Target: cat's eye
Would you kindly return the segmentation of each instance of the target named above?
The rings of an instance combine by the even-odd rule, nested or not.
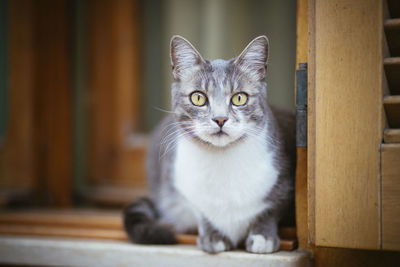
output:
[[[242,106],[246,104],[247,102],[248,97],[246,93],[238,93],[234,95],[231,100],[232,104],[236,106]]]
[[[199,92],[195,92],[191,94],[190,97],[192,104],[196,106],[203,106],[205,105],[207,100],[206,96],[203,93]]]

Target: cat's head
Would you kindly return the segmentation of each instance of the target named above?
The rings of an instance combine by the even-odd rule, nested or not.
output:
[[[268,55],[268,39],[264,36],[257,37],[247,46],[239,56],[230,60],[215,60],[211,61],[204,59],[196,49],[185,38],[175,35],[171,40],[171,61],[174,80],[172,87],[172,109],[176,116],[177,123],[185,134],[202,142],[218,147],[224,147],[230,144],[244,139],[249,136],[256,136],[265,123],[266,103],[266,85],[265,80]]]

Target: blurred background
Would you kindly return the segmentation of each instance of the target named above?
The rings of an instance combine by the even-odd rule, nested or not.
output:
[[[96,0],[0,0],[0,207],[58,207],[62,208],[86,206],[120,207],[137,197],[146,194],[146,188],[144,164],[147,138],[150,131],[165,115],[159,108],[168,110],[170,101],[171,68],[169,58],[169,41],[172,35],[179,34],[190,40],[205,58],[214,59],[219,58],[228,59],[238,55],[253,38],[259,35],[267,35],[270,41],[270,54],[267,79],[268,87],[268,101],[272,104],[289,107],[294,107],[294,82],[296,38],[296,0],[290,0]]]

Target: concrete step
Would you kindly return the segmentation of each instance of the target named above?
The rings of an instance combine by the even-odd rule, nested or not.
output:
[[[211,255],[203,252],[196,247],[189,245],[155,246],[134,245],[123,241],[116,241],[85,239],[70,239],[4,236],[0,236],[0,263],[9,264],[51,266],[150,266],[172,266],[176,267],[183,266],[189,266],[193,267],[200,266],[272,266],[276,267],[303,266],[311,266],[311,254],[307,251],[296,250],[291,252],[285,251],[269,254],[253,254],[242,251],[236,251],[226,252],[215,255]]]

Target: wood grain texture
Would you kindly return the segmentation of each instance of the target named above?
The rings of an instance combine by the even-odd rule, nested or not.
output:
[[[32,100],[34,91],[34,26],[33,22],[34,14],[34,4],[29,0],[23,1],[9,1],[8,32],[8,72],[9,76],[8,91],[8,122],[7,129],[3,145],[0,149],[0,187],[4,189],[11,188],[24,188],[31,190],[34,184],[34,115],[34,104]]]
[[[296,225],[299,248],[303,249],[308,247],[308,225],[307,214],[308,216],[307,205],[308,198],[307,189],[307,148],[305,147],[297,148],[297,160],[295,193],[296,209]]]
[[[297,67],[299,63],[307,62],[308,60],[308,0],[297,0],[297,4],[296,33],[297,38],[296,41],[296,65]]]
[[[60,227],[83,228],[110,229],[108,230],[123,230],[122,217],[122,213],[120,212],[99,210],[21,210],[23,211],[0,212],[0,224],[7,225],[49,226]],[[280,227],[278,234],[283,239],[296,239],[296,229],[293,227]]]
[[[297,148],[296,178],[295,193],[296,221],[297,235],[299,246],[299,248],[306,248],[308,243],[307,208],[308,195],[307,194],[307,148]],[[296,32],[297,36],[296,43],[296,67],[298,68],[299,63],[307,62],[308,56],[308,0],[297,0],[297,24]]]
[[[71,112],[72,106],[71,99],[69,39],[68,10],[68,1],[49,1],[43,0],[34,2],[30,1],[11,1],[9,9],[10,14],[9,31],[10,52],[9,63],[10,73],[9,102],[9,127],[5,142],[5,148],[0,157],[0,174],[2,178],[0,183],[3,188],[12,187],[26,187],[30,191],[34,191],[36,197],[30,201],[59,206],[69,206],[71,199],[70,185],[71,173]]]
[[[383,251],[365,250],[355,249],[333,248],[315,247],[317,248],[313,248],[313,262],[315,267],[373,267],[397,266],[400,260],[400,253],[391,251]]]
[[[384,134],[384,142],[387,143],[400,143],[400,129],[385,129]]]
[[[383,144],[381,152],[382,164],[382,248],[388,250],[400,250],[400,173],[400,144]]]
[[[122,213],[119,212],[88,210],[26,210],[24,211],[2,212],[0,214],[0,224],[9,225],[45,226],[79,228],[94,228],[98,229],[121,230],[123,229],[122,222]]]
[[[89,238],[100,239],[123,240],[128,240],[125,232],[120,230],[101,229],[91,228],[79,228],[63,227],[53,226],[31,225],[20,225],[0,225],[0,234],[14,235],[35,236],[46,236],[62,238]]]
[[[34,114],[35,118],[35,144],[36,194],[41,203],[59,206],[69,206],[71,202],[72,150],[72,105],[71,64],[69,24],[69,2],[65,0],[57,1],[47,0],[35,1],[35,80],[34,84],[35,88],[34,100],[35,106]]]
[[[382,137],[382,74],[383,70],[382,61],[382,2],[373,0],[356,0],[352,1],[335,0],[331,1],[315,1],[315,79],[314,83],[315,99],[315,130],[315,210],[315,245],[353,248],[380,249],[379,237],[380,221],[378,206],[379,148]]]
[[[308,145],[307,150],[308,150],[307,157],[307,194],[308,202],[307,200],[308,234],[308,241],[310,245],[315,245],[315,174],[316,140],[316,86],[315,82],[316,64],[316,54],[315,50],[316,42],[316,35],[315,31],[316,25],[316,4],[315,0],[309,0],[308,5],[308,103],[307,114],[308,118],[307,120],[308,126],[307,141]]]
[[[115,1],[88,1],[89,19],[89,74],[88,81],[90,90],[89,95],[90,99],[89,118],[90,123],[88,131],[89,136],[88,169],[90,181],[96,185],[145,186],[144,167],[145,142],[137,139],[135,134],[140,130],[141,107],[140,54],[140,22],[139,1],[130,1],[119,0]]]
[[[0,234],[15,235],[42,236],[68,237],[71,238],[83,238],[106,239],[129,241],[123,228],[121,213],[98,211],[75,211],[71,210],[67,211],[35,210],[37,211],[13,212],[6,212],[0,213]],[[281,244],[280,249],[289,251],[297,248],[296,232],[295,228],[287,227],[280,227],[279,234],[281,238]],[[196,245],[197,235],[177,234],[176,238],[179,244],[185,244]]]

